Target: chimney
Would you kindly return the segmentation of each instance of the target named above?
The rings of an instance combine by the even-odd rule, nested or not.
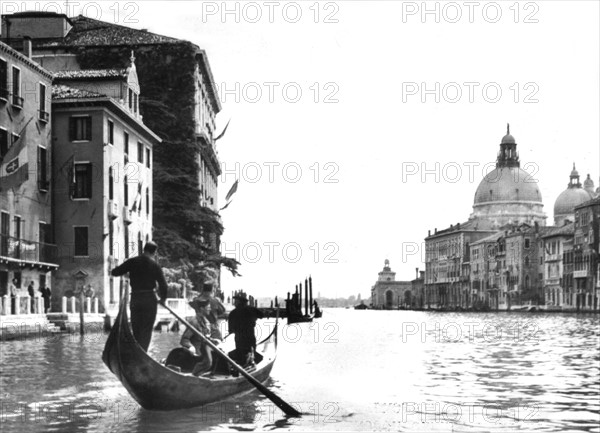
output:
[[[457,229],[460,229],[460,223],[457,223]]]
[[[437,228],[435,228],[434,234],[437,234]]]
[[[431,236],[431,230],[428,230],[428,236]]]
[[[419,277],[419,269],[418,267],[414,269],[416,269],[416,279],[420,278]]]
[[[24,35],[23,40],[23,53],[27,58],[31,59],[32,57],[32,42],[30,37]]]

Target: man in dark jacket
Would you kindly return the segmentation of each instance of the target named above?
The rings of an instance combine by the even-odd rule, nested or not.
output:
[[[255,363],[254,354],[256,347],[255,327],[257,319],[263,318],[263,313],[255,307],[248,306],[248,300],[245,294],[242,293],[233,297],[236,308],[230,313],[228,318],[229,332],[235,334],[235,340],[236,348],[233,359],[244,367]]]
[[[121,276],[129,272],[131,291],[131,300],[130,305],[132,329],[135,339],[146,352],[149,346],[157,311],[157,302],[154,290],[157,284],[161,302],[164,302],[167,296],[167,284],[161,268],[154,260],[158,246],[152,242],[148,242],[144,247],[142,255],[129,259],[111,271],[112,276]]]

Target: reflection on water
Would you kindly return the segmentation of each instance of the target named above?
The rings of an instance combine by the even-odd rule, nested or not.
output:
[[[445,313],[331,310],[313,324],[298,324],[280,329],[278,358],[267,387],[305,414],[301,419],[288,419],[266,398],[255,391],[237,398],[193,409],[168,412],[154,412],[142,410],[100,360],[106,334],[54,336],[46,339],[3,342],[0,347],[0,388],[1,402],[0,425],[3,432],[28,431],[130,431],[149,432],[227,430],[246,431],[264,430],[423,431],[579,431],[600,432],[600,321],[598,316],[585,315]],[[164,357],[179,341],[180,333],[154,333],[151,353],[157,358]]]

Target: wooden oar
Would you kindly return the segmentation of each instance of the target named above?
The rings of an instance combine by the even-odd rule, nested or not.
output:
[[[208,346],[212,348],[217,355],[222,357],[257,389],[268,398],[287,415],[293,417],[300,417],[301,413],[299,412],[252,376],[226,354],[223,352],[205,336],[196,329],[186,320],[181,317],[165,304],[159,301],[159,304],[165,308],[176,318],[195,334],[201,338]]]

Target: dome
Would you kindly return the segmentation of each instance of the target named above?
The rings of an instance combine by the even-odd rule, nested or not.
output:
[[[591,178],[590,174],[588,174],[586,180],[585,180],[583,185],[586,190],[593,192],[594,190],[594,183],[592,179]]]
[[[487,174],[481,182],[476,192],[474,202],[474,207],[485,203],[498,202],[511,202],[515,203],[524,202],[535,202],[541,204],[542,200],[537,181],[527,172],[518,167],[499,167]]]
[[[501,144],[512,144],[516,143],[515,139],[514,138],[511,134],[506,134],[502,139]]]
[[[555,218],[558,216],[574,215],[574,208],[583,203],[593,198],[585,189],[579,188],[568,188],[559,195],[554,204],[554,214]]]

